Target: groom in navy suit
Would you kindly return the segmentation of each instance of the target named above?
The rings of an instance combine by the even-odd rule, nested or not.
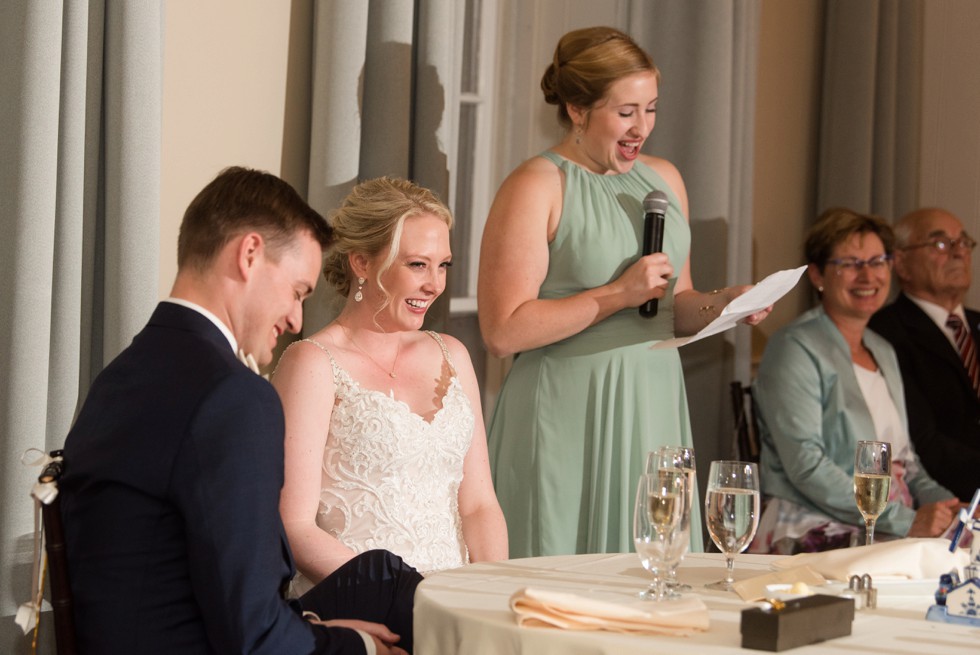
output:
[[[283,479],[284,418],[279,398],[271,385],[238,359],[246,352],[258,365],[270,364],[278,337],[301,329],[302,303],[314,290],[330,231],[324,220],[279,178],[256,170],[227,168],[197,196],[185,212],[178,241],[178,273],[169,299],[160,303],[146,326],[95,381],[65,443],[66,471],[60,486],[80,652],[96,655],[252,653],[257,654],[357,653],[401,653],[410,648],[412,603],[420,575],[391,553],[374,550],[357,557],[298,601],[286,602],[281,592],[295,570],[277,507]]]
[[[903,217],[895,226],[896,247],[894,271],[902,290],[893,303],[877,312],[870,320],[869,327],[890,341],[897,353],[904,383],[910,435],[922,463],[933,478],[967,502],[980,484],[980,396],[957,349],[956,328],[947,325],[951,314],[957,316],[976,349],[980,344],[980,313],[964,308],[963,300],[971,284],[972,251],[976,243],[964,230],[959,218],[942,209],[928,208],[915,211]]]

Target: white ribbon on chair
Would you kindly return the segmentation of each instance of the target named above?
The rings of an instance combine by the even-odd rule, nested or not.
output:
[[[39,614],[43,604],[43,569],[41,561],[43,538],[43,527],[41,517],[41,504],[49,504],[57,497],[58,491],[56,483],[52,482],[42,483],[38,481],[32,486],[31,495],[34,500],[35,509],[31,600],[20,605],[15,616],[15,621],[21,628],[25,635],[36,628]],[[59,458],[52,458],[45,452],[35,448],[30,448],[22,454],[21,461],[23,465],[42,469]],[[38,455],[32,460],[28,458],[34,454]]]

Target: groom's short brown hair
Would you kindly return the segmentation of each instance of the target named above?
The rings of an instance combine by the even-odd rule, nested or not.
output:
[[[324,218],[307,204],[289,184],[278,177],[267,172],[241,167],[230,167],[225,169],[194,198],[185,212],[180,228],[178,243],[178,267],[206,268],[225,244],[238,235],[251,231],[259,232],[265,240],[271,256],[275,258],[302,231],[308,231],[325,250],[331,239],[331,231]]]

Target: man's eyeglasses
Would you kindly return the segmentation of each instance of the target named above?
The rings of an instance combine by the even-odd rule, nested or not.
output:
[[[903,247],[902,250],[909,250],[924,247],[931,246],[941,253],[952,252],[954,247],[958,246],[971,252],[977,246],[977,241],[972,238],[966,233],[962,233],[959,237],[955,239],[950,237],[937,237],[922,243],[914,244]]]
[[[880,271],[885,269],[890,266],[892,259],[892,255],[888,254],[884,254],[864,259],[860,259],[853,257],[846,257],[827,260],[827,264],[834,265],[837,269],[837,275],[850,274],[855,274],[861,270],[866,266],[872,271]]]

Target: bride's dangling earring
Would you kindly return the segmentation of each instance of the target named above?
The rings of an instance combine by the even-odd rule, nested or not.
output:
[[[365,281],[366,281],[364,277],[358,277],[358,288],[354,296],[354,301],[360,303],[363,299],[363,295],[362,291]]]

